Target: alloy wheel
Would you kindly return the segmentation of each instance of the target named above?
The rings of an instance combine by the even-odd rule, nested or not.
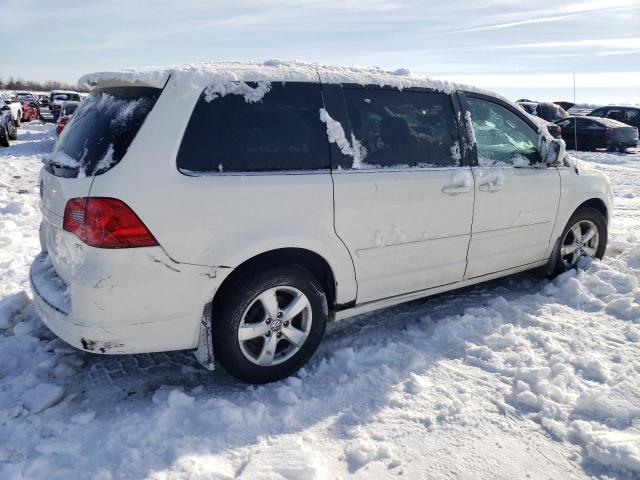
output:
[[[594,258],[597,252],[599,244],[599,236],[597,226],[590,220],[580,220],[573,225],[567,232],[562,242],[560,254],[565,270],[573,268],[577,265],[579,258],[584,256]]]
[[[265,366],[273,366],[285,362],[298,352],[305,342],[311,330],[312,318],[312,311],[310,302],[306,295],[296,288],[289,286],[277,286],[260,293],[250,304],[243,313],[238,330],[237,336],[240,348],[245,358],[256,365]]]

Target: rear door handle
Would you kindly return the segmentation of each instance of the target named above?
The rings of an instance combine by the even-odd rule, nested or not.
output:
[[[468,186],[446,186],[442,188],[442,192],[449,195],[457,195],[470,192],[472,187]]]
[[[488,183],[484,184],[479,185],[479,190],[485,192],[495,192],[503,189],[504,186],[500,184]]]

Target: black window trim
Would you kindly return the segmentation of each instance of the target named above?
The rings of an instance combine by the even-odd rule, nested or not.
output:
[[[461,157],[459,165],[442,166],[434,167],[396,167],[361,169],[351,169],[338,168],[338,160],[340,156],[345,157],[336,148],[332,148],[332,174],[372,174],[381,173],[446,171],[458,168],[469,167],[470,161],[469,152],[464,147],[466,140],[463,141],[460,126],[456,120],[460,111],[460,105],[455,92],[447,93],[434,88],[420,87],[409,87],[401,89],[394,86],[374,84],[341,83],[339,84],[326,84],[329,85],[334,85],[339,88],[339,94],[344,110],[339,116],[346,121],[341,121],[347,138],[350,138],[353,131],[347,111],[343,90],[357,89],[362,90],[383,90],[405,92],[432,93],[441,94],[447,96],[454,116],[453,122],[455,130],[454,136],[458,143]],[[334,118],[332,112],[328,112]]]
[[[469,91],[459,91],[458,94],[463,110],[462,114],[464,117],[469,110],[466,102],[466,98],[473,98],[489,102],[494,103],[505,108],[520,118],[533,129],[534,132],[539,135],[538,125],[528,118],[525,112],[518,108],[514,108],[511,104],[497,97],[477,92]],[[471,165],[475,167],[480,166],[478,162],[477,146],[474,142],[473,148],[471,150]],[[539,168],[532,165],[528,167],[508,167],[511,168]]]
[[[204,87],[199,93],[187,118],[185,123],[182,125],[177,148],[174,155],[174,164],[177,171],[180,175],[191,178],[210,177],[235,177],[240,176],[247,177],[297,175],[326,175],[331,174],[332,159],[330,157],[329,168],[316,169],[257,171],[219,171],[215,170],[203,171],[194,171],[178,167],[178,156],[182,142],[192,116],[201,97],[206,87]],[[320,89],[322,108],[326,108],[324,94],[323,85],[321,82],[276,80],[269,83],[294,83],[317,84]],[[327,140],[329,147],[328,155],[331,150],[332,144]],[[326,135],[326,127],[323,123],[323,131]]]

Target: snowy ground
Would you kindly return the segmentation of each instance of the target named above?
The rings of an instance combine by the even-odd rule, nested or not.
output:
[[[617,201],[607,257],[550,281],[525,274],[334,324],[308,368],[289,380],[258,388],[239,385],[219,370],[211,374],[198,367],[190,352],[110,357],[78,352],[54,337],[40,321],[31,304],[27,275],[29,262],[39,250],[37,232],[39,222],[37,180],[39,157],[53,146],[53,125],[23,125],[18,142],[0,152],[0,479],[176,479],[259,478],[263,479],[398,478],[633,478],[640,470],[640,153],[626,154],[591,153],[578,155],[611,177]]]

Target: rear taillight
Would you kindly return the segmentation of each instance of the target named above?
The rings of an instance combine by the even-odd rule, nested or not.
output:
[[[155,246],[160,245],[137,215],[123,201],[113,198],[89,197],[87,198],[73,198],[68,201],[65,208],[63,223],[63,229],[74,234],[87,245],[100,248],[130,248]]]

